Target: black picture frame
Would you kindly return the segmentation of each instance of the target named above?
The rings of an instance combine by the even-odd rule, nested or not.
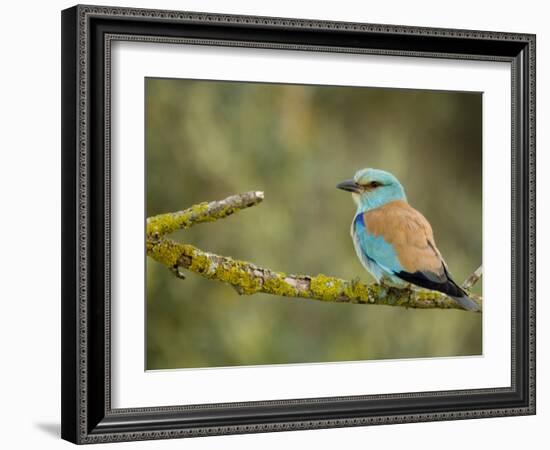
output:
[[[352,426],[535,414],[535,35],[524,34],[244,16],[79,5],[62,11],[62,438],[75,443],[89,443]],[[310,51],[341,52],[510,62],[512,67],[512,262],[512,382],[510,387],[484,389],[270,401],[239,403],[122,409],[111,409],[110,300],[110,170],[109,123],[110,75],[110,43],[114,40],[139,40],[153,42],[192,42],[197,44],[270,48]]]

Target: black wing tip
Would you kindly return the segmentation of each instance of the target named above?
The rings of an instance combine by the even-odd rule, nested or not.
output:
[[[419,271],[412,273],[403,271],[394,274],[405,281],[420,287],[441,292],[451,297],[458,298],[467,297],[466,293],[451,279],[447,275],[441,283],[427,277],[425,273]]]
[[[443,282],[437,282],[429,278],[422,272],[416,272],[412,273],[401,271],[401,272],[394,274],[405,281],[420,287],[444,293],[452,298],[464,309],[470,311],[480,311],[481,309],[478,303],[468,297],[465,291],[460,287],[447,275],[447,279]]]

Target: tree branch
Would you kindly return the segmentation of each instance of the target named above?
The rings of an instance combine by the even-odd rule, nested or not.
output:
[[[481,264],[464,282],[461,287],[465,290],[468,290],[472,288],[479,280],[482,276],[483,269]]]
[[[464,309],[451,298],[439,292],[424,290],[399,289],[378,284],[366,284],[356,280],[345,280],[321,274],[315,276],[287,274],[259,267],[252,263],[203,251],[191,245],[176,242],[164,236],[178,229],[186,229],[195,224],[213,221],[226,217],[237,211],[260,203],[264,199],[263,192],[256,191],[231,196],[223,200],[195,205],[183,211],[155,216],[147,219],[146,234],[147,255],[165,265],[181,277],[180,267],[186,269],[209,279],[217,280],[231,285],[240,295],[250,295],[256,293],[263,293],[296,298],[305,298],[331,302],[401,306],[415,308]],[[464,288],[468,289],[476,283],[481,275],[481,266],[464,283]],[[481,298],[477,298],[476,301],[481,305]]]

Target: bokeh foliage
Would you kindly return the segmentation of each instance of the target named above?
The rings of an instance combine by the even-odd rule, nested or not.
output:
[[[482,232],[482,140],[481,93],[183,80],[148,78],[146,82],[146,110],[147,216],[183,209],[193,204],[251,190],[265,191],[264,203],[218,222],[200,225],[172,236],[207,250],[290,273],[325,274],[350,279],[360,276],[364,281],[372,281],[355,256],[349,232],[355,209],[350,195],[334,187],[362,167],[377,167],[394,173],[404,185],[410,203],[428,218],[434,230],[436,242],[458,283],[481,264]],[[408,310],[397,307],[340,304],[277,297],[261,294],[242,298],[231,287],[190,274],[182,282],[163,266],[147,258],[147,369],[156,369],[472,355],[482,352],[482,315],[459,311],[435,310]],[[481,282],[474,291],[481,293]]]

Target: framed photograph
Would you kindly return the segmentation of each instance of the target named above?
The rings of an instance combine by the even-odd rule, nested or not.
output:
[[[535,414],[535,36],[531,34],[444,29],[75,5],[62,14],[62,437],[76,444]]]

